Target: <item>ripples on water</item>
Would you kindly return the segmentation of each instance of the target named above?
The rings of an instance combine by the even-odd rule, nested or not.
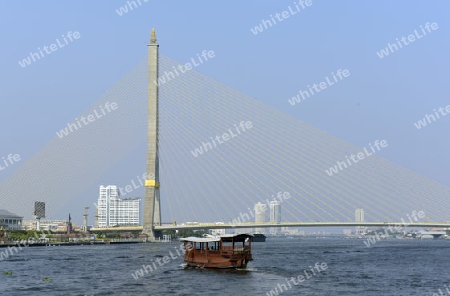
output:
[[[450,285],[450,241],[391,240],[377,242],[371,249],[365,246],[362,240],[316,239],[304,239],[300,241],[292,239],[270,239],[265,243],[253,243],[254,261],[250,262],[247,270],[235,270],[231,271],[185,268],[182,258],[177,256],[175,249],[179,247],[179,243],[122,245],[110,245],[28,248],[0,262],[0,295],[184,295],[264,295],[279,284],[286,284],[286,279],[304,274],[303,270],[308,269],[316,263],[326,262],[329,268],[298,285],[294,285],[281,295],[432,295],[440,290],[445,294],[445,285]],[[132,273],[162,256],[169,256],[169,250],[177,258],[164,265],[156,270],[136,280],[132,277]],[[13,275],[4,275],[3,271],[12,271]],[[52,281],[43,281],[48,277]]]

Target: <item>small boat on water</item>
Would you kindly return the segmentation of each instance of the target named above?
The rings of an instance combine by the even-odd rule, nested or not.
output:
[[[248,234],[237,234],[233,235],[222,235],[218,237],[204,238],[191,237],[180,239],[184,244],[185,253],[184,258],[187,266],[206,268],[246,268],[248,262],[253,260],[251,253],[251,247],[252,235]]]
[[[252,242],[265,242],[266,240],[266,236],[264,234],[258,233],[254,233],[252,238]]]

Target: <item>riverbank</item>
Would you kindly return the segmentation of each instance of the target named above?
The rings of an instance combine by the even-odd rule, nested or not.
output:
[[[140,240],[138,241],[95,241],[73,242],[55,242],[39,243],[35,243],[27,245],[27,247],[33,247],[64,246],[72,246],[93,245],[98,245],[119,244],[133,244],[142,243],[145,241]],[[0,244],[0,248],[5,248],[17,246],[17,243],[7,243],[3,244]]]

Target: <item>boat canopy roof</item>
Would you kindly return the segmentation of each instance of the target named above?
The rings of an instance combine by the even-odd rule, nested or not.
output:
[[[200,242],[216,242],[220,241],[220,237],[205,238],[193,237],[188,237],[186,238],[180,238],[180,241]]]
[[[249,237],[251,237],[254,235],[246,234],[226,234],[216,237],[209,237],[205,238],[193,237],[181,238],[180,241],[186,241],[203,243],[204,242],[219,242],[220,240],[227,241],[231,241],[234,237],[236,242],[237,241],[242,241]]]

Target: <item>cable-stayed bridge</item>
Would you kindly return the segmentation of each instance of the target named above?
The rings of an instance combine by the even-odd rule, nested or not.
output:
[[[449,189],[373,154],[360,162],[330,176],[326,171],[344,157],[362,152],[362,148],[357,147],[288,116],[245,95],[193,70],[183,73],[175,71],[181,64],[161,55],[159,63],[160,90],[158,96],[160,112],[159,145],[162,215],[177,221],[204,221],[185,225],[161,225],[160,221],[155,222],[153,230],[221,228],[359,226],[394,226],[402,223],[376,221],[401,220],[414,211],[426,212],[426,218],[409,225],[413,227],[446,227],[447,223],[429,221],[445,221],[447,210],[438,206],[441,202],[448,203]],[[253,223],[247,218],[244,223],[211,223],[217,221],[231,221],[243,212],[251,212],[257,202],[271,202],[280,191],[287,192],[293,197],[282,201],[283,223]],[[354,208],[365,208],[367,223],[354,223]],[[436,214],[438,220],[430,220]]]
[[[54,211],[60,210],[71,200],[80,196],[94,180],[98,180],[124,158],[148,145],[148,129],[157,130],[158,151],[154,153],[158,169],[157,179],[145,183],[160,197],[161,216],[164,221],[199,221],[203,228],[208,224],[212,228],[249,228],[250,224],[212,226],[214,222],[232,221],[242,213],[251,211],[258,202],[270,202],[278,192],[289,192],[290,198],[281,202],[282,222],[276,226],[353,226],[355,208],[365,209],[365,220],[377,226],[390,225],[383,221],[400,221],[414,211],[423,211],[426,217],[418,221],[424,227],[443,227],[448,219],[450,188],[381,157],[376,152],[355,164],[348,165],[331,175],[326,171],[350,157],[363,151],[364,147],[356,146],[305,123],[200,73],[202,64],[186,72],[176,71],[180,65],[186,65],[159,54],[159,77],[166,77],[165,82],[159,81],[157,96],[158,104],[158,126],[149,122],[149,88],[153,91],[158,83],[154,77],[149,77],[149,68],[156,65],[148,58],[144,59],[121,80],[80,116],[87,116],[97,107],[113,101],[120,107],[112,113],[62,138],[57,137],[0,185],[0,206],[25,216],[31,215],[33,201],[38,197]],[[174,225],[163,225],[152,217],[152,230],[175,229]],[[136,174],[151,173],[142,163]],[[379,139],[367,139],[367,144],[384,139],[382,134]],[[157,205],[143,211],[154,214]],[[280,98],[280,104],[286,104],[286,98]],[[274,225],[265,224],[257,227],[273,227]]]

